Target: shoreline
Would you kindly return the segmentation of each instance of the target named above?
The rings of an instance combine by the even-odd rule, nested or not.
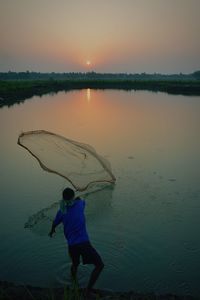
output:
[[[75,90],[90,89],[101,89],[99,90],[109,89],[131,91],[131,90],[138,91],[144,90],[154,92],[162,92],[174,95],[200,96],[200,80],[131,80],[122,80],[114,79],[116,80],[104,79],[106,80],[98,79],[74,79],[60,80],[51,79],[47,80],[0,80],[0,107],[13,105],[13,104],[22,102],[34,96],[41,96],[47,94],[56,93],[60,91],[64,91],[66,92]]]
[[[64,288],[52,288],[36,287],[29,285],[22,285],[9,282],[5,281],[0,281],[0,299],[2,300],[6,299],[19,300],[17,299],[24,300],[41,300],[45,299],[50,300],[55,300],[59,299],[68,300],[68,299],[79,300],[88,299],[83,296],[83,289],[79,289],[76,287],[72,289],[68,287]],[[139,293],[133,291],[121,292],[115,292],[97,289],[95,289],[96,296],[92,296],[91,299],[105,299],[109,300],[110,299],[115,300],[113,299],[120,300],[122,299],[127,300],[159,300],[196,300],[200,299],[200,298],[188,295],[183,296],[167,293],[169,294]]]

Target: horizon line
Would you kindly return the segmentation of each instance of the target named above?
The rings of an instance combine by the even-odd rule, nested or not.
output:
[[[185,75],[192,75],[198,72],[200,72],[200,70],[197,69],[189,73],[178,72],[176,73],[163,73],[155,72],[151,73],[143,72],[138,72],[134,73],[130,72],[97,72],[93,70],[85,72],[83,71],[70,71],[66,72],[52,71],[47,72],[43,71],[33,71],[28,70],[24,71],[10,71],[12,70],[4,71],[0,71],[0,74],[15,73],[29,73],[48,74],[98,74],[102,75],[106,74],[119,75],[157,75],[161,75],[165,76],[172,75],[180,75],[178,76]]]

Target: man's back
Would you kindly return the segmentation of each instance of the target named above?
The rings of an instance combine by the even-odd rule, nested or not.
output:
[[[85,205],[85,201],[79,198],[77,198],[76,200],[75,198],[73,205],[69,207],[63,212],[59,210],[54,221],[54,223],[56,226],[62,222],[64,227],[64,233],[69,245],[74,245],[88,241],[89,241],[89,239],[86,228],[84,212]]]

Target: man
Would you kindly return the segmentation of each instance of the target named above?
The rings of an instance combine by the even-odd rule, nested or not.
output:
[[[51,232],[50,230],[49,236],[52,237],[55,232],[55,228],[61,223],[63,223],[64,230],[64,234],[66,238],[68,243],[69,253],[71,257],[72,261],[71,269],[71,273],[74,279],[76,278],[78,267],[80,263],[80,257],[82,257],[83,264],[93,264],[95,267],[91,274],[86,290],[86,294],[90,294],[94,285],[100,274],[104,266],[104,265],[100,256],[97,252],[92,246],[90,242],[86,227],[84,211],[85,205],[85,201],[79,198],[75,198],[75,194],[73,190],[67,187],[63,192],[63,199],[61,202],[61,206],[57,213],[52,225]]]

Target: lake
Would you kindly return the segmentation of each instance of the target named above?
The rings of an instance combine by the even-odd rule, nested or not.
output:
[[[18,135],[23,131],[43,129],[92,146],[111,163],[112,170],[116,178],[116,186],[103,190],[88,201],[86,211],[88,231],[93,244],[101,254],[105,264],[105,268],[96,285],[97,288],[120,291],[133,290],[140,292],[170,293],[200,295],[200,235],[198,231],[200,227],[199,213],[200,209],[200,97],[178,96],[142,91],[98,90],[87,90],[64,92],[29,99],[22,103],[0,109],[1,143],[0,169],[1,177],[0,202],[0,217],[1,221],[0,232],[0,280],[39,286],[58,286],[70,282],[69,271],[70,262],[64,237],[59,231],[53,240],[48,237],[49,228],[41,225],[41,233],[23,228],[29,217],[60,199],[62,190],[69,184],[59,176],[43,171],[35,159],[17,144]],[[79,275],[80,286],[85,286],[92,267],[81,265]]]

